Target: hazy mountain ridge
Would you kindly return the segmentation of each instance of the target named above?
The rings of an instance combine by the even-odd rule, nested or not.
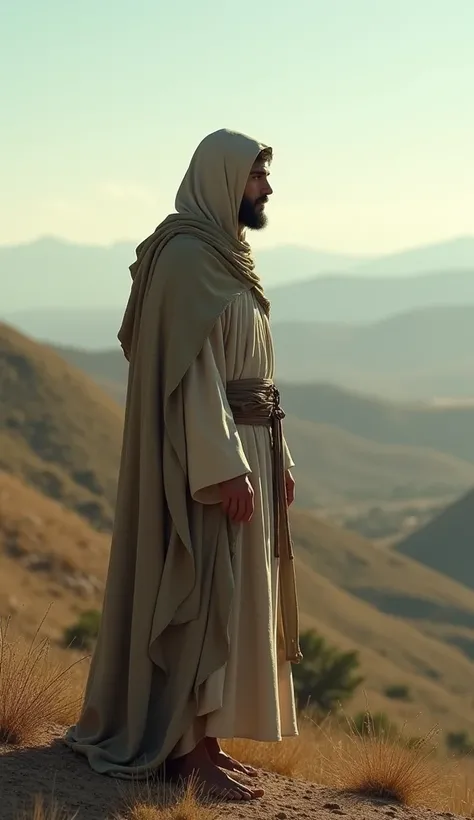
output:
[[[257,251],[264,280],[276,282],[287,270],[286,278],[293,281],[281,287],[269,287],[279,379],[290,381],[321,381],[399,399],[468,396],[474,392],[474,239],[467,237],[362,262],[348,256],[321,253],[307,248],[284,246]],[[117,348],[117,334],[130,288],[129,264],[136,254],[132,243],[118,243],[109,247],[80,246],[51,238],[17,247],[0,248],[0,269],[7,272],[2,298],[2,312],[7,321],[26,334],[57,345],[89,349]],[[339,271],[345,265],[345,273],[324,273],[319,266]],[[452,265],[443,272],[436,265]],[[309,275],[314,268],[318,276]]]
[[[122,306],[128,295],[131,281],[129,267],[136,257],[136,248],[139,242],[119,242],[106,246],[77,244],[66,240],[46,237],[33,242],[9,246],[0,246],[0,270],[8,274],[7,286],[2,295],[2,318],[14,312],[26,310],[76,308],[93,308],[97,306],[113,305]],[[269,288],[295,279],[304,279],[324,273],[346,270],[361,261],[361,257],[320,251],[298,246],[282,246],[268,249],[256,250],[255,255],[261,276]]]
[[[344,275],[321,276],[307,281],[284,285],[271,291],[273,322],[306,322],[369,323],[386,319],[392,315],[427,308],[474,304],[474,264],[471,268],[424,271],[418,275],[387,277]]]
[[[258,270],[266,288],[270,290],[278,286],[272,296],[276,318],[290,320],[371,321],[397,311],[419,307],[424,304],[451,303],[451,288],[444,278],[457,271],[457,302],[474,301],[474,238],[462,237],[435,244],[365,260],[353,255],[325,252],[298,246],[279,246],[255,251]],[[7,274],[6,285],[2,294],[2,318],[14,312],[35,309],[93,308],[99,306],[123,306],[130,287],[129,265],[134,261],[137,242],[119,242],[109,246],[81,245],[55,238],[43,238],[36,241],[15,246],[0,246],[0,270]],[[427,293],[423,277],[442,271],[442,280],[430,301],[426,302]],[[313,312],[308,312],[308,306],[297,306],[300,298],[315,296]],[[348,287],[350,291],[345,309],[335,301]],[[468,272],[467,282],[460,274]],[[282,312],[286,300],[288,309]]]
[[[462,492],[474,482],[474,464],[468,463],[463,454],[454,456],[450,452],[439,452],[434,437],[429,445],[420,446],[416,440],[387,442],[381,437],[375,442],[367,428],[364,434],[346,429],[343,423],[338,427],[335,419],[340,416],[344,422],[344,405],[348,405],[350,417],[351,402],[356,404],[359,397],[339,391],[333,391],[338,405],[331,420],[331,388],[324,385],[305,388],[282,383],[282,395],[288,415],[285,429],[298,466],[299,484],[298,501],[302,506],[319,507],[345,499],[372,499],[412,498],[418,495],[434,498],[452,496]],[[58,348],[57,352],[73,365],[82,369],[117,400],[124,402],[128,366],[121,352],[97,353]],[[317,419],[318,404],[327,404],[327,412]],[[377,401],[372,402],[372,413],[377,412]],[[396,413],[396,408],[387,407]]]
[[[338,428],[356,438],[369,440],[385,445],[397,445],[426,448],[474,463],[474,404],[439,406],[424,402],[391,401],[372,394],[348,390],[325,382],[311,383],[294,383],[282,380],[280,384],[284,406],[289,415],[300,420]],[[105,387],[117,400],[124,401],[128,366],[121,351],[82,351],[71,348],[56,348],[57,352],[73,365],[81,369]]]
[[[342,387],[399,400],[415,399],[424,400],[439,397],[471,397],[474,393],[474,305],[427,308],[393,316],[385,320],[363,325],[305,322],[273,322],[278,380],[296,382],[329,382]],[[122,309],[101,311],[70,310],[17,314],[12,324],[40,341],[45,340],[56,346],[82,351],[98,351],[98,357],[111,357],[108,366],[114,370],[113,357],[122,355],[117,340],[117,332],[122,316]]]

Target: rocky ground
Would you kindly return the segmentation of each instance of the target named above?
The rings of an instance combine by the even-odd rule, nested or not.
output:
[[[33,817],[33,813],[22,814],[25,808],[33,805],[35,795],[43,794],[48,805],[53,798],[68,811],[65,817],[80,820],[111,820],[127,816],[124,807],[133,797],[125,784],[93,773],[82,759],[78,758],[57,739],[50,744],[31,748],[0,747],[0,820],[16,820],[20,817]],[[247,820],[329,820],[340,817],[364,820],[416,820],[454,819],[455,815],[394,805],[381,800],[360,799],[345,795],[337,790],[319,787],[304,781],[292,780],[262,771],[260,780],[265,789],[265,798],[253,803],[216,806],[217,817]],[[175,820],[192,820],[199,817],[199,809],[197,814],[178,813]],[[153,796],[153,786],[148,786],[148,793]]]

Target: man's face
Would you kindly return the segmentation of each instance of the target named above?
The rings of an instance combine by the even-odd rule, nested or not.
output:
[[[265,212],[265,204],[268,200],[268,198],[273,192],[268,180],[269,172],[268,166],[266,162],[261,160],[257,160],[252,167],[246,186],[239,212],[239,224],[248,228],[258,230],[264,228],[267,223],[267,218]]]

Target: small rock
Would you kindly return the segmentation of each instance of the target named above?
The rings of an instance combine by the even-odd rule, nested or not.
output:
[[[51,559],[46,556],[33,553],[24,559],[23,563],[26,568],[32,571],[37,572],[42,572],[51,570],[52,566]]]

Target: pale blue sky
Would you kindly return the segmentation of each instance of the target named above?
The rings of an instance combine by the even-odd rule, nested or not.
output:
[[[299,243],[338,251],[381,252],[474,232],[474,59],[474,0],[347,0],[259,1],[191,0],[4,0],[0,8],[0,179],[0,244],[15,243],[51,233],[82,242],[106,243],[119,239],[142,239],[173,206],[175,191],[197,142],[208,132],[224,126],[244,131],[274,146],[275,153],[272,180],[276,191],[269,213],[272,222],[257,244]]]

